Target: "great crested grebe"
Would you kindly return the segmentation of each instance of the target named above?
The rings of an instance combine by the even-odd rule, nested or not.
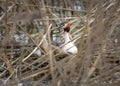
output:
[[[65,43],[63,47],[62,48],[63,51],[66,52],[73,54],[76,54],[78,51],[77,47],[75,45],[71,40],[70,37],[71,37],[69,31],[70,33],[70,23],[66,23],[63,27],[64,31],[63,37],[65,41]]]
[[[44,52],[44,53],[48,51],[48,43],[46,39],[46,35],[44,35],[40,32],[40,33],[32,34],[31,37],[36,37],[40,35],[40,36],[43,35],[43,37],[41,38],[41,41],[38,43],[38,45],[34,48],[31,53],[40,56],[42,55],[42,52]],[[37,38],[39,40],[39,37]],[[43,50],[41,51],[41,50]],[[41,48],[42,48],[42,49]]]
[[[37,45],[40,45],[40,48],[41,46],[44,52],[48,52],[48,43],[46,37],[47,36],[44,36],[41,41],[42,42]],[[33,53],[39,56],[43,55],[42,54],[41,50],[38,48],[39,49],[35,49],[37,50]]]
[[[61,48],[63,52],[65,52],[73,54],[77,54],[78,50],[74,43],[73,44],[73,40],[72,42],[70,38],[71,37],[70,32],[70,23],[66,23],[66,25],[65,23],[63,27],[64,31],[63,35],[64,43],[65,44],[59,45],[63,47]],[[48,48],[48,41],[46,40],[46,36],[45,38],[44,36],[42,45],[43,49],[47,50],[46,51],[46,52],[49,50],[45,49]],[[41,52],[40,49],[36,49],[34,52],[34,54],[39,55],[37,56],[41,56]]]

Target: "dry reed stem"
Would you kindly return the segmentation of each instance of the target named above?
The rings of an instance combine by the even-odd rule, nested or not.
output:
[[[0,45],[1,49],[0,50],[0,65],[1,63],[0,72],[0,78],[6,77],[6,85],[15,85],[20,82],[28,79],[37,77],[38,82],[37,80],[34,86],[40,85],[38,83],[48,79],[48,77],[52,77],[54,86],[80,86],[89,84],[92,86],[96,82],[109,82],[112,80],[117,82],[116,75],[120,71],[120,67],[118,62],[119,60],[119,32],[120,10],[119,0],[111,0],[107,1],[103,0],[99,1],[100,0],[90,0],[92,1],[83,0],[79,2],[78,0],[75,1],[71,0],[70,1],[66,0],[60,1],[55,2],[55,0],[41,0],[43,1],[35,0],[31,0],[15,1],[17,0],[10,1],[6,0],[6,2],[2,0],[0,1],[6,5],[0,6],[0,10],[3,9],[4,11],[0,13]],[[58,28],[57,24],[58,24],[67,20],[72,24],[71,30],[72,40],[77,46],[79,51],[77,55],[73,55],[67,54],[65,57],[63,54],[60,47],[53,45],[50,34],[51,30],[53,31]],[[9,45],[9,41],[11,40],[15,33],[19,35],[23,33],[27,35],[28,38],[32,41],[27,45],[20,45],[21,41],[16,45],[12,44],[12,46]],[[42,52],[41,56],[32,55],[36,49],[40,49]],[[44,39],[45,34],[48,42],[48,45],[40,41],[38,44],[38,39]],[[17,80],[12,81],[8,84],[9,80],[14,80],[13,76],[17,77]],[[52,28],[50,31],[49,26],[52,23]],[[33,45],[40,45],[34,48],[33,49]],[[41,32],[42,34],[37,33],[44,30],[44,32]],[[78,9],[80,5],[82,10]],[[92,19],[92,22],[88,22]],[[60,56],[63,59],[59,59]],[[39,48],[39,46],[42,47],[43,48]],[[32,50],[32,52],[29,51]]]

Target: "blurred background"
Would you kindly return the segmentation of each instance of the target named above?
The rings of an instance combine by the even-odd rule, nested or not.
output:
[[[105,86],[117,86],[120,82],[120,0],[0,0],[0,82],[1,86],[98,86],[96,85]],[[71,40],[78,49],[77,54],[64,53],[59,45],[64,44],[63,36],[64,32],[63,26],[69,22],[70,24],[70,30],[69,34],[71,35]]]

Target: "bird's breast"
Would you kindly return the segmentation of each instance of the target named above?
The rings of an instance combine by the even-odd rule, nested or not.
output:
[[[71,42],[67,43],[65,46],[64,45],[62,49],[65,53],[66,52],[73,54],[76,54],[78,51],[77,47]]]

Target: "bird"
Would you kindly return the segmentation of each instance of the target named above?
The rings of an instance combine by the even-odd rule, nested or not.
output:
[[[48,42],[45,35],[44,37],[43,35],[42,41],[43,39],[42,43],[37,44],[39,45],[40,44],[39,48],[40,47],[44,50],[41,51],[40,49],[35,49],[37,50],[33,53],[39,56],[40,56],[42,55],[42,51],[44,51],[45,53],[48,52]]]
[[[70,31],[70,27],[71,25],[68,21],[63,27],[64,31],[63,36],[65,43],[64,43],[62,48],[63,52],[71,53],[72,54],[77,54],[78,50],[74,43],[71,41],[70,36],[71,38]]]
[[[29,35],[33,38],[37,38],[35,39],[38,40],[40,39],[40,41],[37,45],[31,52],[31,53],[35,55],[39,56],[43,55],[41,54],[44,53],[48,52],[48,42],[46,38],[46,35],[43,35],[44,34],[41,32],[38,33]],[[42,36],[42,35],[44,36],[42,38],[38,37],[41,36]]]
[[[69,22],[65,22],[65,24],[63,26],[64,31],[63,35],[64,43],[57,46],[61,47],[62,45],[62,48],[61,48],[63,52],[66,52],[72,54],[77,54],[78,50],[74,43],[73,42],[70,38],[71,37],[70,32],[70,28],[71,24]],[[48,42],[45,36],[43,39],[43,41],[42,46],[45,51],[47,52],[48,50]],[[40,49],[36,49],[36,52],[35,50],[33,54],[35,54],[39,56],[41,56],[42,53]]]

